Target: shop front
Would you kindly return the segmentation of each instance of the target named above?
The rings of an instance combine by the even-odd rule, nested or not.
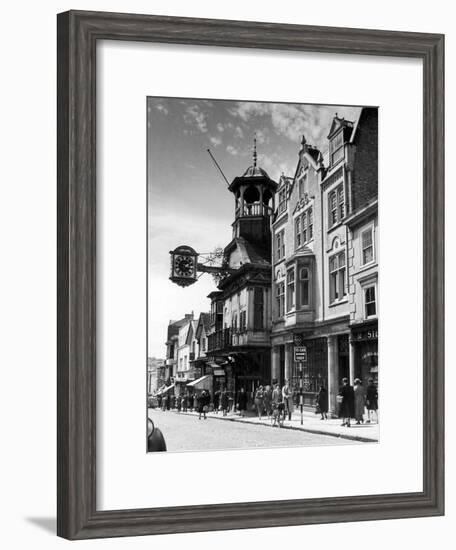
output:
[[[355,378],[359,378],[362,382],[364,386],[367,386],[368,381],[371,377],[376,385],[378,385],[378,321],[373,321],[351,326],[351,345],[354,346],[354,356],[355,360],[354,373]]]
[[[328,349],[327,340],[324,336],[323,338],[303,339],[302,343],[307,349],[307,361],[303,363],[293,362],[293,370],[291,383],[296,400],[298,403],[301,374],[301,366],[302,370],[303,403],[306,408],[314,408],[316,399],[321,386],[328,388]]]

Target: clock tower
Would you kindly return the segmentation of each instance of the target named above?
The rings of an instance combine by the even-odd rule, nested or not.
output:
[[[274,195],[277,188],[277,183],[271,179],[265,170],[258,166],[257,161],[256,138],[254,138],[253,164],[247,168],[243,175],[235,178],[229,186],[229,190],[235,195],[235,220],[233,224],[233,239],[243,238],[251,244],[263,249],[271,256],[271,238],[270,219],[272,215]]]

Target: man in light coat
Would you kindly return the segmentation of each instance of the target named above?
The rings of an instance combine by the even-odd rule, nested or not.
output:
[[[288,420],[291,420],[293,409],[293,393],[291,388],[289,384],[289,380],[286,380],[282,390],[283,401],[285,405],[285,414],[288,414]]]

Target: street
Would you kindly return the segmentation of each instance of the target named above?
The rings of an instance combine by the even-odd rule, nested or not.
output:
[[[262,425],[257,425],[208,417],[206,420],[199,420],[197,416],[173,411],[162,411],[158,409],[149,409],[149,416],[153,421],[156,427],[160,428],[165,438],[168,451],[187,451],[285,447],[330,445],[339,444],[356,444],[356,441],[344,440],[330,436],[309,433],[297,430],[293,430]]]

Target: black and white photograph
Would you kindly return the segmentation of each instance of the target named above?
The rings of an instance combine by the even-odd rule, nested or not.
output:
[[[378,180],[378,108],[374,106],[321,105],[162,97],[147,97],[148,273],[147,451],[191,451],[364,444],[379,442],[378,272],[379,268]]]

